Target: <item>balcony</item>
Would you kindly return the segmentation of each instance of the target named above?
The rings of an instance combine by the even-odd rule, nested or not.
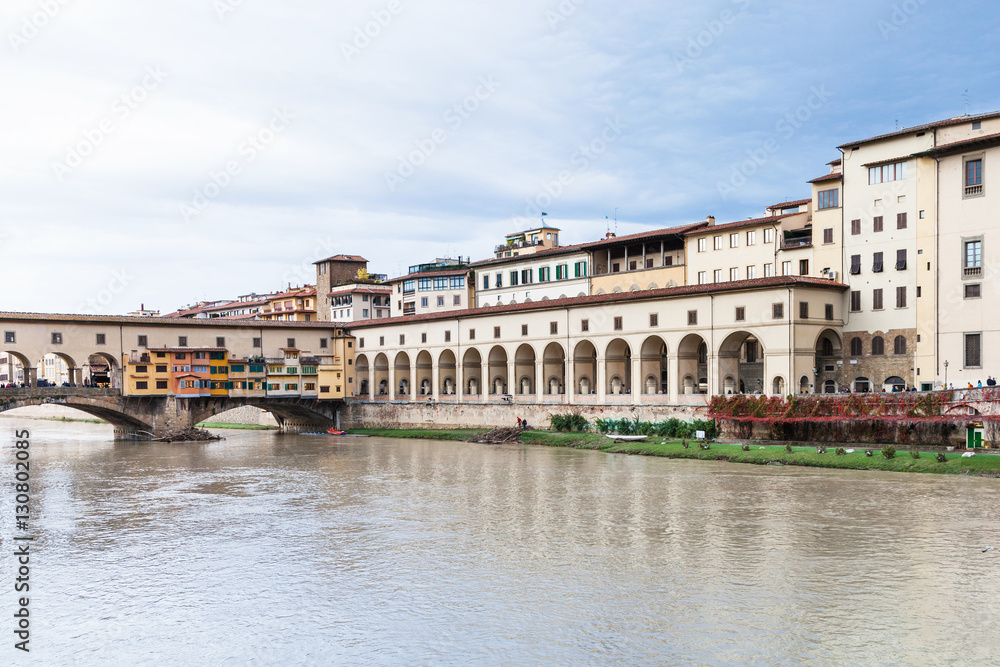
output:
[[[130,364],[148,364],[152,363],[150,355],[146,353],[138,354],[133,352],[130,356]]]
[[[495,246],[494,253],[502,253],[511,250],[515,250],[543,245],[543,241],[524,241],[508,244],[504,244]]]
[[[969,266],[963,268],[963,277],[978,277],[982,276],[982,266]]]
[[[964,189],[964,197],[974,197],[983,195],[983,184],[976,184],[974,185],[966,185]]]
[[[781,241],[781,250],[788,250],[812,246],[813,242],[811,236],[805,237],[786,238]]]
[[[299,362],[304,366],[317,366],[321,365],[321,358],[314,356],[303,356],[299,358]]]

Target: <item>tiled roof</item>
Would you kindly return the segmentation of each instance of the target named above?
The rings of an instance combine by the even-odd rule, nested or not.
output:
[[[589,243],[564,246],[560,246],[537,251],[538,252],[509,257],[493,258],[473,262],[469,265],[474,267],[531,260],[539,257],[543,258],[578,252],[590,245]]]
[[[449,276],[462,275],[466,275],[469,271],[469,267],[464,267],[447,270],[431,271],[411,273],[400,277],[390,279],[388,282],[393,283],[409,279]]]
[[[643,232],[596,241],[584,245],[588,247],[597,247],[614,245],[619,243],[637,241],[653,237],[670,235],[683,236],[698,228],[708,226],[708,221],[701,221],[696,223],[667,228],[658,229],[646,232]]]
[[[894,137],[930,129],[935,129],[970,122],[995,118],[1000,116],[1000,111],[994,111],[982,114],[961,116],[906,128],[894,132],[876,136],[866,139],[845,143],[837,148],[844,148]]]
[[[906,155],[897,157],[878,160],[860,165],[865,168],[876,166],[891,164],[898,162],[902,162],[907,160],[913,155]]]
[[[928,157],[960,152],[976,146],[981,146],[985,147],[1000,144],[1000,133],[996,133],[941,145],[918,153],[913,154],[913,157]]]
[[[271,301],[293,297],[312,296],[316,294],[316,286],[306,286],[299,288],[293,289],[285,292],[267,296],[267,301]]]
[[[339,254],[313,262],[313,264],[318,264],[330,261],[338,262],[368,262],[367,258],[357,255],[351,255]]]
[[[816,183],[835,180],[842,180],[844,174],[840,173],[831,173],[823,176],[812,179],[807,182],[812,183]]]
[[[776,204],[767,207],[765,208],[772,209],[776,209],[789,208],[795,206],[800,206],[811,203],[811,198],[802,199],[794,201],[784,202]]]
[[[163,326],[197,327],[201,326],[212,327],[287,328],[318,329],[342,328],[331,322],[264,321],[260,320],[232,320],[224,318],[194,318],[126,316],[9,312],[0,311],[0,322],[65,322],[98,323],[113,325],[123,324],[153,328]]]
[[[709,226],[702,229],[695,229],[688,233],[689,236],[704,233],[711,233],[716,231],[748,226],[754,226],[764,224],[775,223],[786,217],[797,215],[797,213],[789,214],[737,221]]]
[[[624,301],[645,300],[707,294],[740,290],[801,285],[844,291],[847,285],[826,279],[800,276],[776,276],[767,278],[701,285],[681,286],[677,287],[564,298],[488,307],[473,308],[442,313],[385,318],[347,325],[348,330],[360,329],[421,321],[444,320],[509,312],[554,309],[572,306]]]

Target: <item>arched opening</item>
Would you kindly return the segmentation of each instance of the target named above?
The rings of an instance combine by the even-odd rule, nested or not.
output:
[[[669,393],[668,362],[668,347],[661,337],[655,335],[646,338],[641,347],[640,354],[641,371],[643,379],[642,391],[646,394],[665,394]]]
[[[547,345],[543,352],[543,377],[545,381],[544,392],[549,395],[559,395],[565,393],[565,353],[563,348],[559,343],[553,342]]]
[[[883,386],[884,391],[889,392],[902,392],[906,390],[906,384],[902,377],[894,376],[890,376],[884,381]]]
[[[804,375],[800,377],[799,384],[799,394],[805,394],[812,393],[812,384],[811,384],[808,376]]]
[[[718,354],[720,385],[724,394],[741,392],[746,393],[764,393],[764,359],[762,347],[754,335],[745,331],[738,331],[728,335],[721,345]],[[725,380],[728,376],[732,381],[727,385]]]
[[[490,379],[490,393],[496,395],[508,394],[508,379],[507,352],[502,346],[494,346],[490,351],[488,358],[488,375]]]
[[[417,354],[416,361],[415,379],[418,389],[418,395],[423,396],[431,396],[433,393],[433,386],[432,381],[433,365],[431,355],[427,350],[422,350]]]
[[[121,376],[120,365],[113,355],[101,352],[89,355],[85,366],[82,370],[84,387],[107,388],[117,388],[121,386]]]
[[[632,389],[631,376],[631,362],[632,354],[629,345],[622,339],[614,339],[608,344],[605,354],[605,367],[608,380],[607,391],[612,395],[630,394]]]
[[[574,364],[574,386],[578,395],[589,395],[597,392],[595,382],[597,375],[597,355],[595,346],[588,340],[584,340],[576,345],[573,352]]]
[[[462,366],[464,381],[464,391],[467,396],[476,396],[480,395],[482,386],[482,360],[481,355],[478,349],[473,348],[466,351],[463,357]]]
[[[772,394],[774,395],[781,396],[785,395],[785,383],[784,378],[780,376],[776,376],[772,382]]]
[[[36,386],[45,387],[56,387],[82,384],[82,378],[77,383],[76,378],[78,369],[75,362],[70,356],[60,353],[47,353],[36,363]]]
[[[678,389],[684,394],[705,394],[708,390],[708,348],[703,338],[697,334],[689,334],[682,339],[677,349],[679,375],[682,380]]]
[[[446,350],[441,353],[438,361],[440,385],[440,394],[446,396],[454,395],[456,391],[456,358],[454,353],[450,350]]]
[[[394,397],[401,399],[409,398],[411,385],[411,363],[408,354],[404,352],[399,352],[394,359],[394,364],[395,386],[393,387]]]
[[[383,353],[379,353],[375,358],[374,363],[374,381],[377,390],[376,395],[385,397],[389,397],[389,369],[387,356]]]
[[[9,385],[17,387],[28,382],[30,378],[28,377],[29,373],[27,369],[31,369],[31,364],[25,355],[14,351],[5,351],[0,351],[0,386],[5,386]]]
[[[534,394],[536,381],[535,374],[535,351],[529,344],[522,344],[517,349],[515,353],[515,375],[518,379],[517,386],[517,394],[522,395],[527,395]]]
[[[853,391],[860,393],[866,393],[871,391],[871,383],[867,377],[857,377],[853,383]]]
[[[369,361],[366,354],[360,354],[355,357],[356,392],[356,396],[367,397],[370,395],[371,382]]]

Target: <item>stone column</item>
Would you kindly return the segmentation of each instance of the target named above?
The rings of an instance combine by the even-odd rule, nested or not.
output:
[[[547,389],[544,368],[544,359],[536,359],[535,370],[535,386],[536,402],[540,403],[544,401],[544,396]]]
[[[516,396],[518,393],[518,380],[516,376],[516,368],[514,359],[508,359],[507,366],[507,393]]]
[[[606,401],[607,389],[606,382],[607,384],[606,362],[603,356],[598,355],[596,362],[596,381],[597,399],[599,403],[603,403]]]
[[[76,387],[82,387],[83,383],[83,369],[78,367],[70,369],[70,377],[69,381]]]
[[[388,369],[388,399],[391,400],[397,398],[396,394],[398,390],[395,379],[395,372],[394,363],[390,361]]]
[[[644,390],[644,380],[641,369],[641,356],[637,356],[633,355],[631,359],[631,392],[632,404],[639,404]]]
[[[574,402],[575,390],[575,371],[574,362],[571,356],[567,356],[565,363],[564,381],[565,393],[565,399],[567,404],[571,404]]]
[[[26,387],[35,387],[37,383],[37,368],[33,367],[23,367],[23,375],[24,383]]]
[[[713,396],[719,394],[721,390],[719,382],[719,376],[718,357],[714,354],[709,354],[707,358],[708,388],[707,387],[708,396]]]
[[[461,361],[456,361],[456,400],[460,403],[464,401],[464,399],[466,388],[464,384],[464,369]]]
[[[374,357],[370,363],[368,382],[368,400],[373,401],[375,396],[376,388],[376,373],[374,363]]]
[[[676,404],[678,400],[679,388],[678,384],[680,380],[679,365],[679,358],[675,355],[668,356],[668,394],[670,403]]]
[[[440,372],[438,363],[432,361],[432,397],[436,402],[440,397],[440,389],[439,385],[440,377]]]
[[[416,356],[413,356],[410,365],[409,384],[410,394],[409,399],[412,403],[416,401],[418,385],[417,378],[418,372]]]

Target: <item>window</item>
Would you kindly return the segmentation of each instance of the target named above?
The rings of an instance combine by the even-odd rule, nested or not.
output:
[[[449,280],[450,289],[463,289],[465,286],[465,276],[451,276]]]
[[[906,354],[906,338],[901,335],[895,337],[894,342],[894,354],[899,355]]]
[[[907,212],[897,213],[897,229],[907,229]]]
[[[294,338],[287,338],[286,341],[286,347],[289,348],[295,348],[296,346],[296,339]]]
[[[852,219],[851,222],[851,235],[861,235],[861,219]]]
[[[16,337],[15,332],[10,331],[6,331],[4,335],[4,339],[5,343],[16,343]],[[140,339],[145,338],[140,336]]]
[[[907,266],[907,253],[906,249],[898,249],[897,254],[895,267],[897,271],[906,270]]]
[[[964,197],[975,197],[983,195],[983,161],[980,157],[975,159],[969,159],[965,161],[964,178]]]
[[[489,276],[484,274],[483,279],[483,289],[488,291],[490,283]]]
[[[732,283],[739,280],[739,273],[738,268],[734,267],[730,268],[729,279]]]
[[[581,320],[581,331],[584,332],[588,332],[589,330],[589,321],[588,319],[585,319]]]
[[[701,285],[706,284],[707,280],[707,273],[704,271],[699,271],[697,276],[698,280],[698,284]]]
[[[403,293],[405,294],[414,292],[416,283],[413,279],[403,281]]]
[[[510,271],[510,286],[516,286],[519,284],[518,279],[519,276],[518,271]]]
[[[872,269],[874,273],[881,273],[883,270],[883,252],[875,252],[873,255],[873,265]]]
[[[106,343],[106,334],[101,333],[97,333],[99,334],[96,334],[96,345],[105,345]]]
[[[701,253],[706,251],[707,240],[704,238],[699,238],[697,241],[697,252]]]
[[[226,347],[225,342],[225,338],[223,337],[216,337],[216,342],[215,347],[219,348],[223,348]]]
[[[855,337],[851,339],[850,348],[850,352],[851,356],[861,356],[863,352],[862,341],[860,337]]]
[[[166,365],[156,365],[155,368],[155,372],[160,373],[164,373],[168,372],[168,366]]]
[[[168,381],[164,380],[157,380],[156,383],[156,388],[159,389],[168,389]]]
[[[723,238],[720,234],[713,237],[714,250],[723,250]]]
[[[359,338],[359,343],[358,347],[360,348],[364,348],[365,344],[365,340],[364,337],[360,337],[362,338]]]
[[[836,188],[828,190],[820,191],[817,196],[818,200],[817,208],[820,210],[832,208],[837,208],[839,205],[839,189]]]
[[[384,346],[385,344],[384,340],[385,342],[384,336],[380,336],[379,339],[379,344],[380,346]]]
[[[896,308],[907,308],[907,290],[906,286],[898,286],[896,289]]]
[[[722,270],[720,269],[716,269],[713,273],[713,282],[716,283],[721,283],[722,281]]]
[[[421,343],[426,343],[427,341],[427,335],[424,331],[424,333],[421,333]]]
[[[254,337],[252,340],[252,346],[256,348],[261,348],[262,346],[262,338],[258,337]]]
[[[882,232],[884,228],[883,216],[875,216],[873,219],[873,232]]]
[[[623,329],[623,319],[620,315],[614,318],[613,323],[614,330],[618,331]]]
[[[501,336],[501,329],[499,326],[495,326],[494,329],[494,338],[498,340]]]
[[[400,334],[399,337],[399,345],[405,345],[405,334]]]
[[[823,244],[830,244],[834,242],[834,232],[833,228],[823,228]]]
[[[533,282],[533,269],[523,269],[521,272],[521,284],[529,284]]]
[[[791,275],[791,261],[783,261],[782,264],[782,275],[786,276]]]
[[[800,319],[809,319],[809,302],[800,302],[800,313],[799,315]]]
[[[137,336],[137,345],[144,348],[147,347],[148,338],[147,335],[141,335]],[[14,342],[12,340],[7,342]]]
[[[556,322],[550,322],[550,335],[557,335],[558,333],[558,323]]]
[[[178,339],[178,346],[181,347],[186,347],[188,343],[187,338],[186,336],[179,336]]]
[[[829,321],[834,319],[834,308],[833,304],[825,304],[825,319]]]
[[[977,283],[975,284],[966,284],[964,287],[964,298],[968,299],[981,297],[981,284]]]
[[[442,308],[445,304],[445,300],[444,296],[438,296],[437,299],[437,306]]]
[[[730,233],[730,248],[739,248],[739,233]]]
[[[698,321],[698,314],[696,310],[690,310],[687,314],[688,325],[697,325]]]
[[[981,359],[981,333],[966,333],[964,336],[964,366],[967,368],[980,368],[982,364]]]
[[[63,341],[62,334],[54,331],[51,335],[51,344],[62,344]]]
[[[502,277],[502,273],[497,273],[495,276],[495,287],[500,289],[503,285]]]
[[[805,276],[809,275],[809,259],[803,259],[799,261],[799,275]]]
[[[746,245],[751,246],[755,245],[755,231],[748,231],[746,234]]]
[[[527,336],[528,334],[528,325],[526,324],[522,324],[521,327],[521,335],[523,336]]]
[[[764,278],[773,277],[774,273],[773,268],[773,263],[764,263]]]
[[[134,369],[136,373],[147,373],[149,368],[145,365],[137,365]]]
[[[645,268],[649,269],[654,267],[654,259],[652,258],[647,258],[645,264]]]
[[[651,313],[649,316],[649,321],[650,327],[658,327],[658,313]]]
[[[439,291],[448,289],[449,280],[448,277],[435,277],[433,280],[434,290]]]
[[[139,390],[144,390],[148,388],[148,382],[146,381],[137,381],[136,384],[136,389]]]
[[[917,285],[919,286],[916,286],[916,297],[919,298],[921,297],[921,286]]]
[[[175,353],[174,357],[176,361],[177,360],[186,360],[188,354],[184,353]]]
[[[873,289],[873,297],[872,310],[883,310],[883,291],[881,288]]]
[[[735,321],[745,321],[745,307],[736,307],[735,312]]]
[[[763,242],[766,244],[773,243],[774,239],[774,228],[765,228],[763,231]]]
[[[469,330],[469,340],[475,340],[476,338],[476,331],[474,328]]]
[[[637,266],[637,262],[635,261],[630,261],[629,264],[629,270],[632,271],[636,270]]]
[[[880,336],[876,336],[872,338],[871,345],[871,354],[874,356],[880,356],[884,355],[884,339]]]
[[[756,268],[753,264],[746,267],[746,279],[751,280],[756,278]]]
[[[872,185],[906,179],[906,167],[907,163],[904,161],[869,168],[869,184]]]
[[[860,274],[861,270],[861,254],[853,255],[852,254],[851,259],[850,274],[855,275]]]
[[[850,308],[851,312],[861,312],[861,291],[851,291],[850,296]]]
[[[963,276],[967,277],[972,276],[980,276],[982,273],[982,239],[977,239],[964,241]]]
[[[583,261],[575,263],[575,277],[587,277],[587,262]]]
[[[773,319],[783,319],[783,303],[773,303],[772,306],[772,315]]]

